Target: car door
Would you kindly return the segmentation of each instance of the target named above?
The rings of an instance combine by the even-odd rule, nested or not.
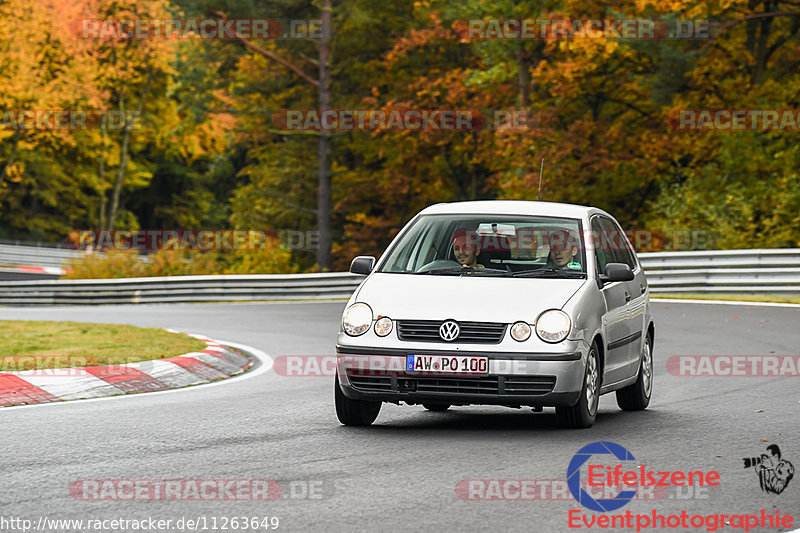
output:
[[[642,337],[644,333],[646,308],[647,304],[647,285],[643,270],[637,259],[634,251],[629,241],[626,237],[619,224],[614,220],[603,217],[603,221],[613,227],[615,248],[614,253],[617,262],[624,263],[630,267],[634,275],[634,279],[624,283],[626,287],[627,311],[627,318],[629,330],[629,335],[627,339],[628,351],[628,361],[623,377],[633,377],[638,371],[641,354]]]
[[[600,291],[605,301],[606,312],[603,318],[603,326],[606,345],[604,348],[605,358],[604,386],[625,379],[630,357],[630,349],[627,340],[631,334],[628,316],[628,301],[626,297],[630,294],[626,282],[611,282],[603,285]],[[613,262],[617,262],[614,247],[610,240],[612,234],[604,216],[597,215],[592,218],[591,226],[594,243],[597,275],[604,273],[606,264]]]

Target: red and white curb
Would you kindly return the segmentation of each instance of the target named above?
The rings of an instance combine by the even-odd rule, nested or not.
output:
[[[0,267],[0,271],[10,273],[38,274],[45,275],[51,275],[62,276],[72,271],[58,267],[44,267],[34,266],[16,265],[14,266],[8,266]]]
[[[71,271],[62,268],[56,267],[44,267],[30,266],[18,265],[12,268],[18,271],[30,273],[45,274],[57,275],[61,276]]]
[[[207,344],[204,350],[163,359],[151,360],[112,366],[101,366],[74,368],[30,370],[0,373],[0,407],[55,402],[65,400],[85,399],[144,392],[159,391],[212,382],[245,372],[253,365],[254,361],[240,353],[203,336],[189,334]]]

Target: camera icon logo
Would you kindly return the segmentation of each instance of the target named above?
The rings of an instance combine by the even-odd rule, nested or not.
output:
[[[781,494],[786,488],[793,477],[794,473],[794,467],[789,461],[782,459],[782,455],[779,447],[776,443],[766,447],[768,454],[763,454],[759,457],[753,457],[743,458],[744,469],[753,468],[757,474],[762,491],[775,494]]]

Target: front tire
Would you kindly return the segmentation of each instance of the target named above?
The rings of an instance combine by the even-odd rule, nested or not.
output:
[[[375,401],[354,400],[346,397],[342,391],[339,384],[338,373],[335,378],[335,404],[337,416],[339,420],[343,425],[350,426],[367,426],[372,424],[379,414],[381,407],[381,402]]]
[[[591,427],[595,422],[599,400],[600,380],[600,367],[597,346],[593,343],[587,356],[586,370],[579,400],[573,407],[556,407],[556,414],[557,422],[561,427],[578,429]]]
[[[643,347],[640,362],[640,369],[635,383],[617,391],[616,395],[618,406],[625,411],[631,411],[644,410],[648,406],[652,394],[653,374],[652,342],[650,336],[646,335]]]

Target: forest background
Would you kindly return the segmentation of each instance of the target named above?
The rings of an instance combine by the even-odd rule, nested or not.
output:
[[[647,249],[800,247],[800,130],[676,131],[673,117],[685,109],[800,110],[800,0],[620,1],[611,6],[597,1],[430,0],[377,2],[372,0],[170,0],[6,0],[0,4],[0,67],[5,81],[0,88],[0,238],[63,243],[79,229],[256,229],[318,235],[318,249],[292,249],[277,241],[259,252],[160,252],[146,262],[126,251],[73,264],[74,277],[208,273],[241,273],[345,270],[354,255],[377,255],[418,210],[434,203],[478,199],[537,199],[541,158],[545,158],[542,199],[598,206],[614,214],[625,228],[661,235]],[[287,131],[274,118],[285,109],[521,110],[536,118],[529,127],[444,132],[411,130]],[[710,37],[682,39],[469,39],[459,20],[520,19],[642,19],[711,21]],[[79,31],[80,20],[263,19],[314,21],[320,35],[281,39],[239,39],[88,38]],[[137,118],[135,128],[24,129],[10,126],[18,110],[80,110],[118,111]],[[704,239],[675,242],[674,236],[702,232]]]

